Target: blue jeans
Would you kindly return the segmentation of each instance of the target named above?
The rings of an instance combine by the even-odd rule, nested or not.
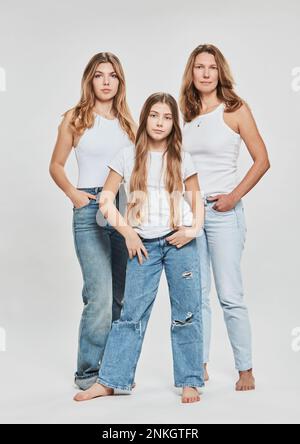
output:
[[[79,388],[86,389],[96,382],[106,342],[111,326],[112,321],[119,318],[123,301],[128,253],[124,238],[110,225],[105,220],[106,226],[99,226],[96,217],[99,207],[98,200],[102,187],[80,189],[97,196],[97,201],[90,199],[88,204],[77,209],[73,207],[73,231],[76,253],[81,267],[83,279],[83,286],[82,295],[84,306],[79,329],[77,369],[75,376],[75,381]],[[118,208],[118,194],[115,201]]]
[[[113,322],[111,331],[108,338],[99,374],[98,382],[106,386],[127,391],[132,389],[136,368],[149,318],[156,297],[163,268],[165,269],[169,290],[172,317],[171,328],[174,379],[176,387],[190,386],[203,387],[202,331],[200,268],[196,239],[179,249],[166,242],[167,235],[154,239],[142,239],[150,257],[140,265],[136,255],[132,260],[128,259],[126,277],[124,303],[119,320]]]
[[[222,308],[227,329],[234,355],[236,368],[241,372],[252,368],[251,331],[247,307],[245,306],[241,269],[241,259],[247,232],[243,204],[240,200],[233,210],[225,212],[219,212],[211,207],[216,203],[205,200],[205,206],[206,212],[204,230],[204,234],[197,239],[199,251],[202,282],[202,308],[204,343],[204,362],[208,363],[211,334],[211,314],[210,301],[211,277],[211,264],[213,272],[218,298]]]

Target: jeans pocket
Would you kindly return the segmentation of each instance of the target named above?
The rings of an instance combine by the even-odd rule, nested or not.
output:
[[[89,206],[91,202],[91,199],[88,200],[90,201],[86,204],[82,206],[77,208],[74,206],[73,205],[73,210],[75,211],[79,211]]]
[[[213,213],[220,215],[226,215],[231,214],[235,212],[235,208],[232,209],[228,211],[219,211],[215,209],[211,206],[210,209]]]

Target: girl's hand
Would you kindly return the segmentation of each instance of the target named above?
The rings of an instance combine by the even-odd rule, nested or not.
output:
[[[84,206],[88,204],[90,199],[92,199],[96,200],[96,196],[87,192],[79,190],[75,189],[77,190],[72,191],[72,192],[69,196],[75,208],[77,208],[77,209]]]
[[[166,238],[166,239],[170,244],[175,246],[178,248],[180,248],[193,240],[196,236],[195,230],[191,227],[180,226],[177,232]]]
[[[125,238],[126,245],[128,250],[130,260],[134,258],[133,257],[137,255],[140,265],[143,263],[143,253],[147,260],[148,258],[148,253],[140,238],[137,233],[133,230],[133,232],[127,236]]]

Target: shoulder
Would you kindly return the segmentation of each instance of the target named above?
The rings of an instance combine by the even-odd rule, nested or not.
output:
[[[123,147],[116,153],[116,154],[114,158],[121,162],[122,162],[122,164],[126,165],[131,163],[134,162],[135,150],[135,146],[130,144]]]
[[[132,144],[130,144],[122,148],[119,152],[120,156],[121,156],[125,159],[134,158],[135,152],[135,146]]]
[[[62,119],[58,127],[59,130],[71,130],[70,124],[73,117],[74,112],[74,108],[71,109],[67,111],[62,115]]]
[[[225,114],[234,116],[236,119],[241,120],[252,118],[252,113],[249,105],[244,101],[243,101],[242,105],[236,110],[232,112],[228,112]],[[226,109],[225,107],[225,111],[226,113]]]
[[[192,162],[192,158],[191,154],[183,149],[182,152],[182,161],[183,163],[187,163]]]

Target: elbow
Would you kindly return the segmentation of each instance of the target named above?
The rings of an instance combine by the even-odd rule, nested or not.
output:
[[[257,163],[260,169],[263,174],[265,173],[270,169],[271,165],[268,157],[265,158],[257,161]]]
[[[268,157],[265,161],[265,171],[268,171],[271,167],[270,161]]]
[[[99,203],[99,210],[100,210],[102,214],[105,219],[108,219],[109,208],[111,201],[101,194],[100,196]]]
[[[48,169],[50,175],[53,179],[54,170],[54,166],[52,162],[50,162]]]

